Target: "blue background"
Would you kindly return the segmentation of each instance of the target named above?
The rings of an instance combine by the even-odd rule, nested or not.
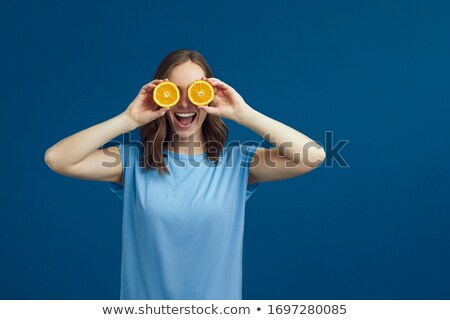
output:
[[[2,46],[0,104],[2,145],[1,168],[2,181],[0,227],[0,299],[115,299],[119,298],[122,202],[109,191],[107,183],[72,179],[53,173],[44,163],[44,151],[62,138],[115,116],[124,110],[136,95],[142,85],[150,81],[161,59],[174,49],[189,48],[201,52],[209,62],[216,77],[233,86],[252,107],[325,145],[325,131],[333,132],[333,142],[328,151],[341,140],[349,142],[339,151],[349,167],[339,166],[335,160],[306,175],[287,180],[262,184],[247,204],[244,258],[244,299],[450,299],[449,135],[450,69],[450,5],[448,1],[227,1],[223,2],[157,1],[13,1],[1,3],[0,17]],[[231,133],[229,140],[262,140],[255,133],[227,120]],[[137,131],[130,138],[138,139]]]

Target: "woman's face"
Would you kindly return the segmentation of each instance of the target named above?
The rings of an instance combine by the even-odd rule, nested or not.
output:
[[[170,124],[172,134],[179,134],[181,140],[185,140],[189,136],[195,133],[196,140],[202,137],[202,124],[207,115],[205,111],[199,109],[188,100],[187,90],[192,81],[199,80],[206,75],[205,74],[201,66],[195,63],[188,61],[177,66],[172,69],[167,78],[178,86],[180,91],[180,99],[177,105],[173,106],[165,115],[167,117]],[[193,115],[186,117],[186,116],[191,114]]]

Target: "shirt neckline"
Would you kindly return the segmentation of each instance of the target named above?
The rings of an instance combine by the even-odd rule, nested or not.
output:
[[[163,149],[163,153],[165,154],[169,154],[173,157],[175,157],[181,159],[202,159],[207,157],[207,152],[206,152],[199,154],[188,154],[176,153],[168,149],[164,148]]]

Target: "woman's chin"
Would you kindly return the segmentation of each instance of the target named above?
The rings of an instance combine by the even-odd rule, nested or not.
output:
[[[186,128],[173,128],[172,126],[171,131],[173,136],[177,136],[182,140],[186,139],[195,133],[195,129],[194,127]]]

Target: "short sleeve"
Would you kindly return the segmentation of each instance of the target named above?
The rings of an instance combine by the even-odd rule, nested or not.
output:
[[[246,172],[247,182],[248,180],[248,176],[250,172],[250,166],[257,148],[257,145],[247,145],[243,144],[241,148],[241,149],[243,153],[243,160],[242,158],[244,168]],[[246,202],[258,188],[259,187],[259,183],[255,183],[248,185],[247,183],[246,194]]]
[[[129,166],[129,145],[120,144],[118,147],[120,152],[122,167],[122,175],[124,184],[125,184],[126,174],[126,170]],[[110,182],[109,185],[110,189],[119,199],[123,200],[124,196],[124,186],[123,186],[119,183],[114,182]]]

